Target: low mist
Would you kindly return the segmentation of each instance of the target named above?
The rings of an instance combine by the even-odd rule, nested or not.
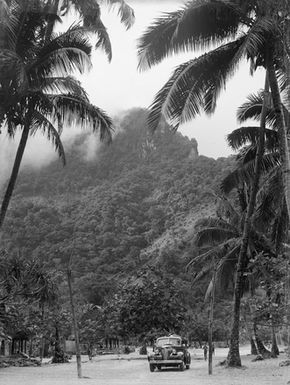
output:
[[[20,170],[27,167],[37,170],[59,159],[58,155],[53,146],[45,137],[40,134],[36,134],[35,136],[29,137],[22,161]],[[62,142],[66,153],[66,155],[74,144],[76,140],[82,133],[86,135],[83,145],[79,148],[84,160],[89,162],[95,160],[100,146],[98,135],[98,133],[91,133],[77,128],[65,129],[62,135]],[[21,133],[19,132],[14,138],[10,138],[6,135],[2,133],[0,136],[0,191],[4,188],[12,170],[13,165],[17,149],[20,139]],[[59,167],[63,167],[61,160],[59,160]]]

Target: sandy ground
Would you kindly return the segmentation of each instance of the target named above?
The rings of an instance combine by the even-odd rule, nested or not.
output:
[[[82,367],[84,379],[77,379],[76,366],[74,361],[67,364],[55,365],[49,364],[45,364],[41,367],[37,367],[17,368],[13,367],[0,369],[0,385],[72,385],[81,383],[85,385],[89,384],[108,385],[202,385],[286,385],[290,379],[290,367],[279,367],[279,363],[287,358],[282,353],[279,358],[252,363],[253,356],[247,356],[247,349],[242,350],[242,358],[243,368],[239,369],[228,369],[215,365],[220,361],[227,356],[227,349],[216,349],[216,354],[214,360],[213,375],[209,376],[207,370],[207,363],[202,358],[202,350],[195,349],[191,353],[193,358],[191,368],[182,372],[169,369],[150,373],[147,360],[135,353],[128,355],[121,355],[99,356],[94,358],[90,363],[84,355]]]

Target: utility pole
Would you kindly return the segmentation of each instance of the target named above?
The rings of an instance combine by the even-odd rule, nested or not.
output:
[[[81,356],[80,349],[79,334],[79,330],[75,312],[74,300],[73,296],[72,283],[72,274],[70,265],[69,263],[67,270],[67,275],[69,291],[70,301],[71,305],[71,309],[73,320],[74,332],[75,336],[76,354],[77,368],[78,378],[82,378],[82,373]]]
[[[74,252],[75,244],[75,223],[73,223],[72,232],[73,241],[72,242],[72,247],[68,258],[67,269],[67,277],[69,293],[71,308],[71,312],[73,320],[73,325],[75,340],[76,350],[76,354],[77,370],[78,378],[82,378],[81,352],[80,351],[79,329],[75,310],[74,299],[72,285],[72,274],[71,265]],[[73,190],[72,186],[70,186],[70,191],[69,191],[72,195]],[[70,202],[70,196],[68,196],[68,202]]]
[[[212,288],[210,296],[210,311],[209,315],[208,332],[208,339],[209,347],[208,358],[209,356],[208,363],[208,374],[212,376],[213,366],[212,362],[213,350],[213,343],[212,339],[213,335],[213,331],[214,311],[215,296],[216,276],[216,270],[217,270],[216,266],[215,257],[213,257],[213,271],[212,284]]]

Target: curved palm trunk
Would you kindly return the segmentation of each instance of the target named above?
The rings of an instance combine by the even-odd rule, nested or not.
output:
[[[256,198],[259,186],[261,171],[261,163],[264,150],[265,137],[264,134],[266,119],[267,106],[269,94],[269,89],[268,72],[266,72],[266,77],[265,81],[263,105],[261,115],[260,128],[260,132],[255,161],[254,178],[251,190],[250,198],[245,220],[244,224],[242,242],[238,260],[234,294],[234,298],[233,315],[229,351],[227,361],[228,366],[235,367],[241,367],[241,361],[239,349],[240,312],[241,298],[243,293],[244,277],[245,270],[247,266],[247,252],[252,224],[252,219],[256,203]]]
[[[255,321],[254,322],[253,327],[255,339],[256,344],[258,352],[258,354],[262,355],[264,359],[265,358],[269,358],[271,354],[266,348],[259,336],[258,333],[257,325]]]
[[[23,129],[20,142],[17,151],[12,171],[10,177],[8,185],[6,189],[4,197],[2,202],[0,214],[0,231],[3,224],[7,211],[10,202],[15,186],[19,171],[21,163],[27,142],[28,137],[29,133],[30,124],[30,120],[28,119]]]

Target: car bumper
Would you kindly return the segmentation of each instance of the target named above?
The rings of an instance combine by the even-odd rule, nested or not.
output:
[[[183,364],[181,363],[185,362],[181,359],[173,359],[169,360],[150,360],[149,362],[150,364],[159,365],[170,366]]]

